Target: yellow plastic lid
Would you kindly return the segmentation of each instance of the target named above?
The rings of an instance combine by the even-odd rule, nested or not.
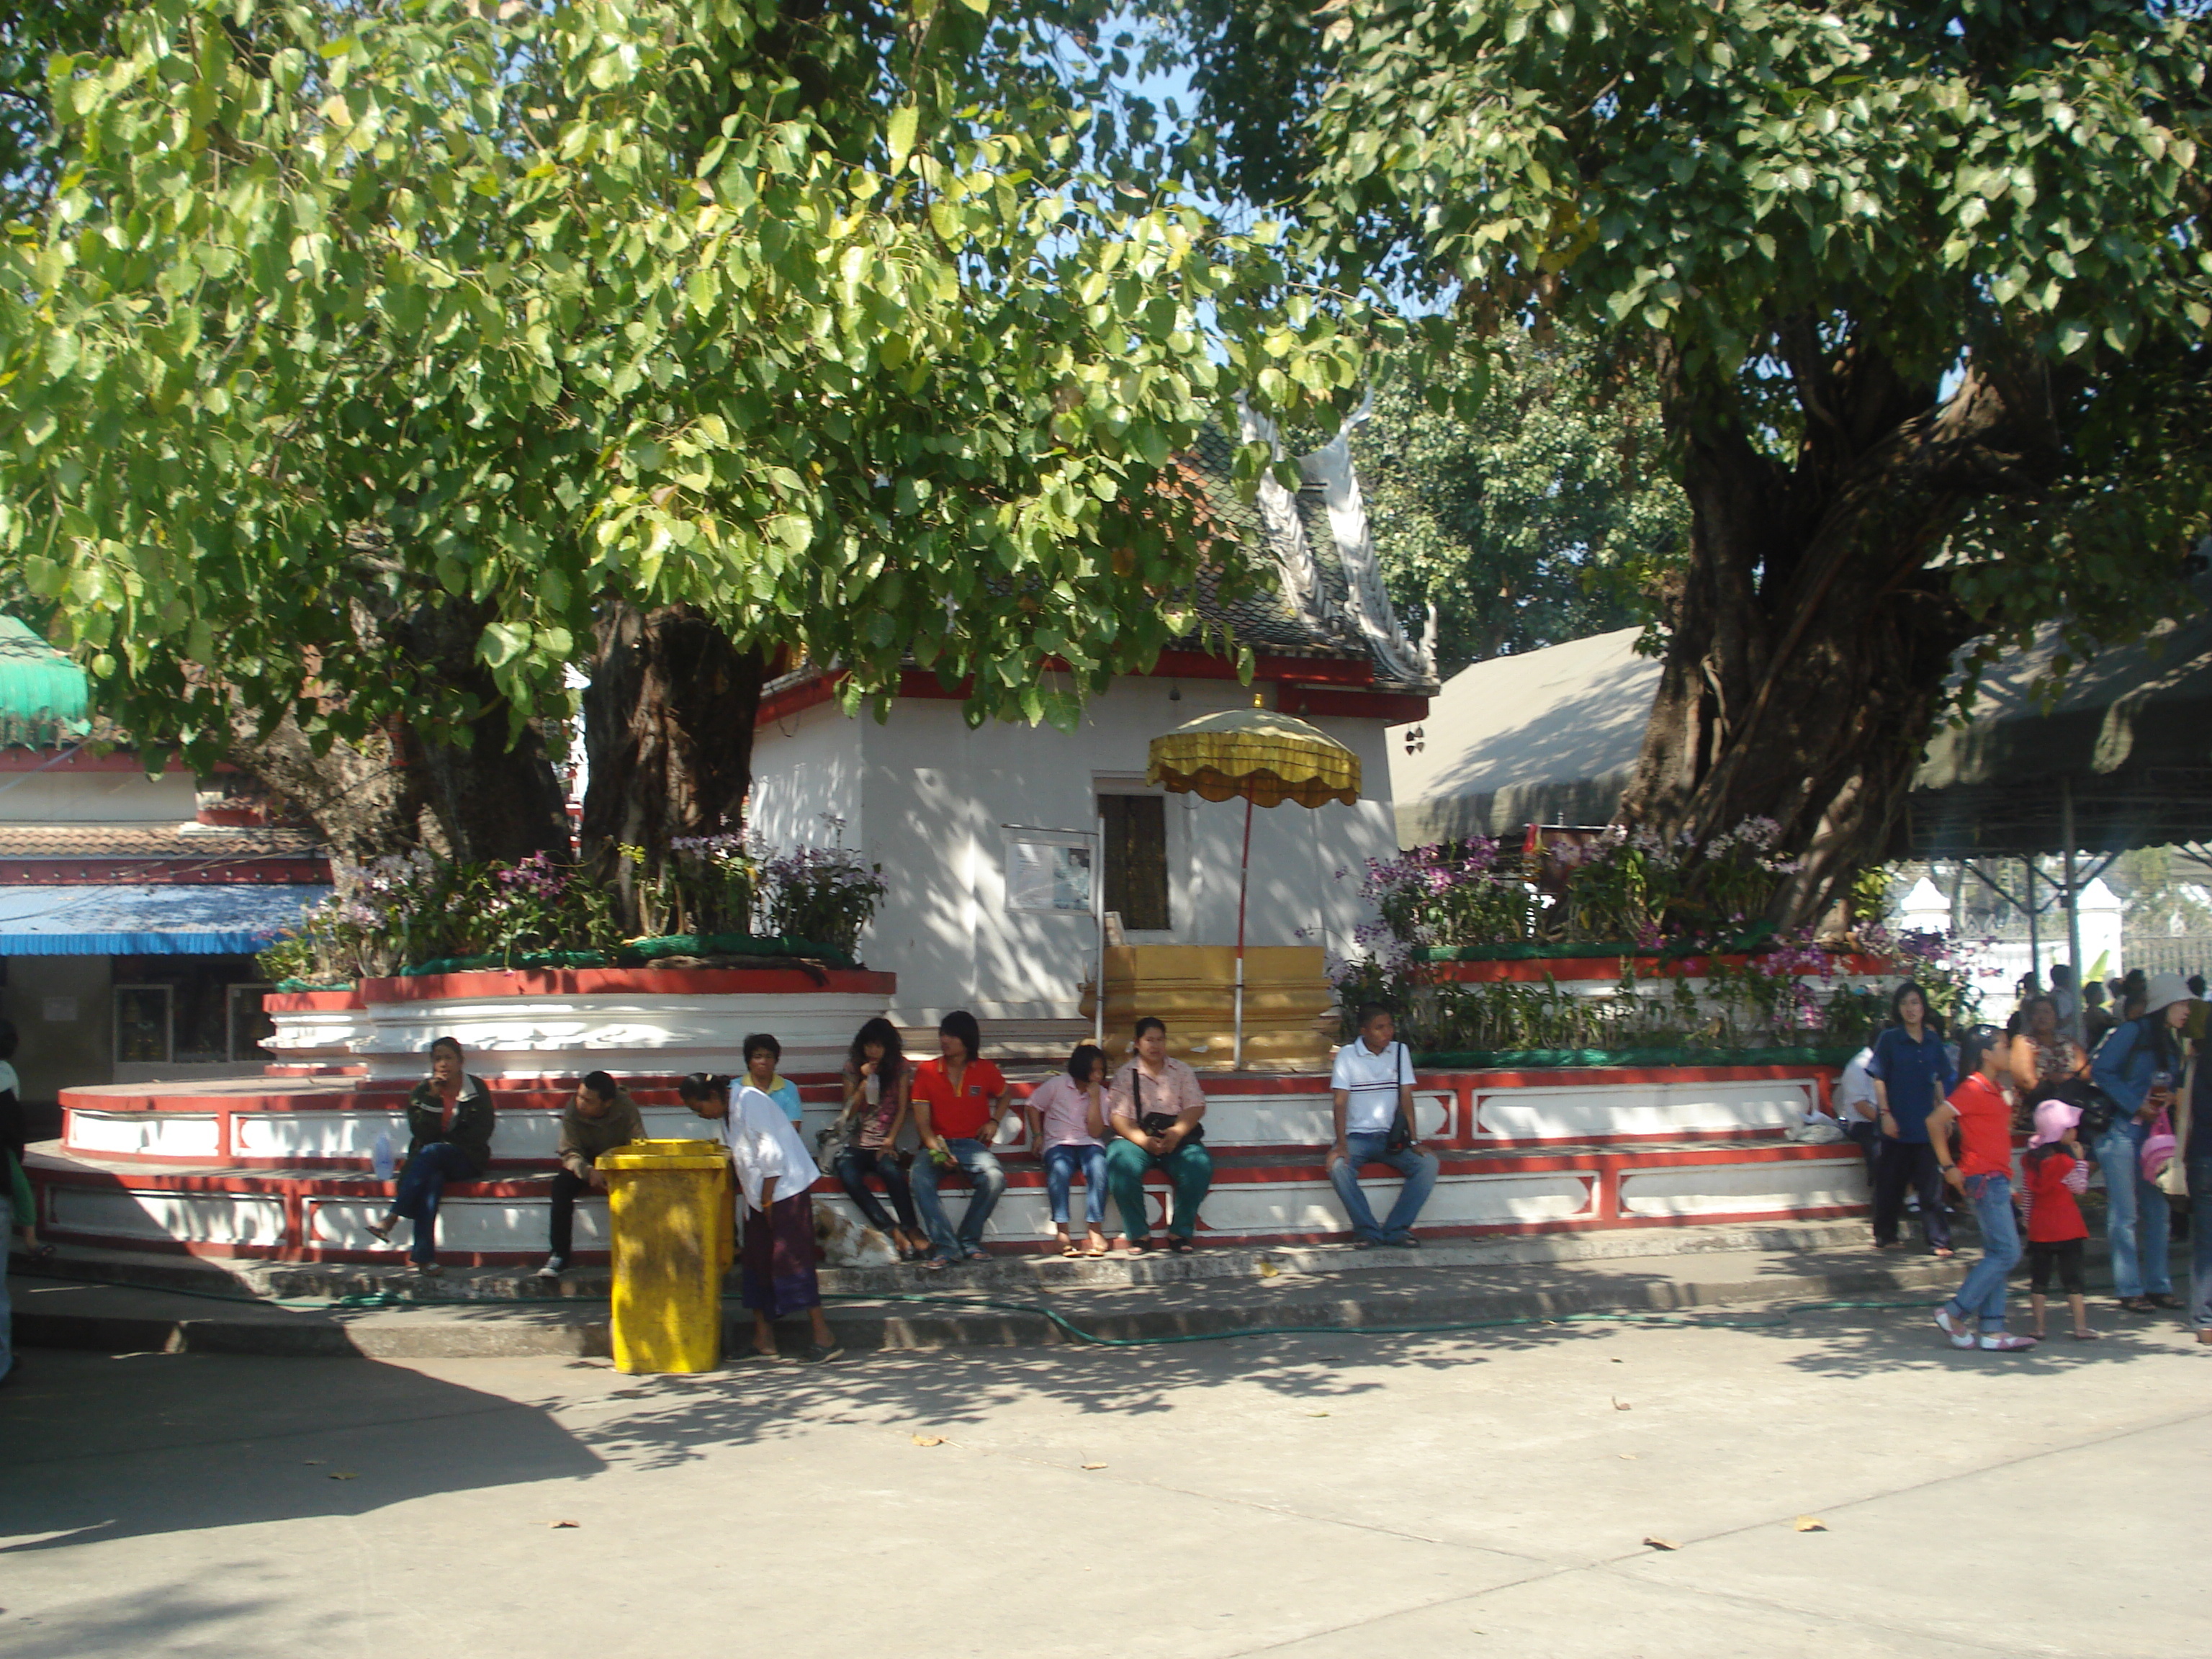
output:
[[[723,1168],[727,1161],[721,1142],[706,1139],[638,1139],[598,1157],[596,1168],[616,1170],[708,1170]]]

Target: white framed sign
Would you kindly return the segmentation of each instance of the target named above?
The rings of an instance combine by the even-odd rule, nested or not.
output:
[[[1041,839],[1040,832],[1030,832],[1020,839],[1010,836],[1005,842],[1006,906],[1010,911],[1087,915],[1093,914],[1094,851],[1091,846],[1071,835],[1066,841]]]

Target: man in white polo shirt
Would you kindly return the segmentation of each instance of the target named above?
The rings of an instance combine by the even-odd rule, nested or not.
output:
[[[1358,1010],[1358,1037],[1337,1051],[1332,1079],[1334,1139],[1327,1162],[1329,1178],[1351,1220],[1356,1249],[1379,1244],[1407,1249],[1419,1247],[1410,1229],[1438,1177],[1440,1160],[1421,1149],[1413,1136],[1413,1072],[1409,1051],[1395,1039],[1393,1012],[1384,1005],[1370,1003]],[[1382,1163],[1404,1176],[1404,1185],[1387,1219],[1378,1226],[1358,1182],[1363,1166]],[[1400,1129],[1399,1144],[1393,1147],[1394,1129]]]

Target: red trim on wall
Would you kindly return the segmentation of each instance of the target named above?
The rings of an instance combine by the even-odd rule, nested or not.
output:
[[[779,722],[834,700],[836,684],[842,674],[811,676],[761,698],[757,707],[755,721],[757,728]]]
[[[822,969],[812,973],[796,966],[755,969],[534,969],[365,979],[358,988],[366,1005],[410,1004],[462,999],[627,994],[683,996],[821,993],[889,995],[896,992],[896,975],[864,969]]]
[[[1409,694],[1316,687],[1285,682],[1278,695],[1277,708],[1285,713],[1298,716],[1370,719],[1391,725],[1403,725],[1426,719],[1430,710],[1430,699]]]
[[[1542,981],[1547,976],[1557,981],[1586,981],[1619,978],[1622,957],[1430,963],[1419,965],[1419,972],[1433,982],[1483,983]],[[1640,978],[1704,977],[1715,963],[1731,968],[1741,968],[1753,959],[1741,953],[1667,959],[1656,957],[1630,957]],[[1894,970],[1887,959],[1852,954],[1838,959],[1833,969],[1848,975],[1882,976]],[[1817,969],[1796,969],[1799,976],[1812,976]]]

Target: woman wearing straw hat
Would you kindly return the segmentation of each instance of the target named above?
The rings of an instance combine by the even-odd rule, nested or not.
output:
[[[2142,1150],[2160,1113],[2172,1105],[2184,1057],[2179,1030],[2191,1016],[2191,994],[2180,974],[2159,973],[2148,980],[2142,1013],[2116,1029],[2094,1053],[2093,1079],[2124,1110],[2093,1148],[2107,1188],[2107,1231],[2115,1285],[2120,1305],[2128,1311],[2145,1314],[2183,1305],[2173,1295],[2167,1261],[2170,1210],[2160,1185],[2142,1170]]]

